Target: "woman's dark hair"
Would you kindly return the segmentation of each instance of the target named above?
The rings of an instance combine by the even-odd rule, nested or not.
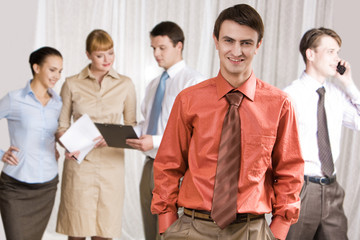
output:
[[[35,73],[33,67],[34,64],[41,65],[43,65],[42,64],[48,56],[57,56],[61,58],[63,58],[62,57],[61,53],[57,50],[51,47],[46,47],[48,46],[37,49],[30,54],[29,61],[31,69],[33,75],[34,77]]]

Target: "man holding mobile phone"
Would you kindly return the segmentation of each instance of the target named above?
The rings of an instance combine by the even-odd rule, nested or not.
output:
[[[304,177],[305,181],[300,196],[301,200],[300,216],[298,222],[291,226],[287,239],[292,240],[299,239],[303,240],[320,239],[334,240],[347,239],[347,219],[343,210],[344,191],[336,180],[335,162],[339,156],[342,125],[355,130],[360,130],[360,93],[353,81],[349,63],[339,58],[338,54],[342,43],[341,39],[335,31],[325,28],[315,28],[306,32],[300,41],[300,51],[307,67],[300,78],[284,89],[292,99],[295,106],[299,128],[300,143],[303,157],[305,161]],[[334,83],[327,81],[331,76],[338,80]],[[342,84],[342,89],[336,84]]]

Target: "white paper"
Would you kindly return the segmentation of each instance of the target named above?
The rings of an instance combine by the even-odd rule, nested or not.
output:
[[[99,131],[88,115],[85,114],[77,120],[59,139],[69,152],[80,151],[80,153],[76,160],[80,164],[88,153],[93,149],[97,142],[94,142],[93,139],[101,135]]]
[[[133,127],[134,131],[136,134],[139,139],[141,135],[141,131],[143,127],[142,125],[137,125]]]

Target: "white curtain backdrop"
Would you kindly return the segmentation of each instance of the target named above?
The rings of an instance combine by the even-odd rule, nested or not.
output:
[[[319,26],[332,27],[333,5],[333,0],[298,0],[294,1],[282,0],[250,0],[246,1],[224,0],[75,0],[38,0],[38,15],[35,48],[45,45],[52,46],[60,50],[64,57],[64,66],[63,77],[56,87],[56,91],[60,90],[64,77],[78,73],[88,62],[85,53],[85,40],[88,33],[96,28],[101,28],[110,33],[114,40],[116,57],[114,68],[119,72],[131,77],[136,87],[138,104],[138,122],[142,119],[139,109],[144,95],[145,88],[149,81],[161,72],[153,58],[149,38],[149,33],[156,24],[162,21],[168,20],[176,22],[183,29],[185,36],[184,58],[189,65],[208,77],[214,76],[218,73],[219,67],[217,53],[214,46],[212,36],[213,25],[218,14],[227,7],[240,3],[246,3],[252,5],[262,16],[265,26],[265,34],[263,44],[259,53],[255,58],[254,69],[256,76],[280,88],[284,87],[299,76],[305,67],[298,51],[298,44],[303,33],[310,28]],[[126,195],[123,222],[123,234],[121,239],[132,239],[137,240],[144,239],[139,204],[139,183],[143,165],[144,155],[136,151],[127,150],[125,159],[126,175]],[[360,236],[358,227],[360,222],[358,210],[352,209],[360,195],[359,187],[354,191],[352,184],[359,168],[359,164],[354,165],[360,150],[356,147],[360,140],[359,136],[346,131],[344,135],[343,153],[338,165],[338,176],[348,195],[345,202],[345,208],[349,222],[349,233],[350,239],[356,239]],[[66,237],[55,233],[56,218],[59,201],[57,197],[53,213],[45,235],[43,239],[66,239]],[[63,160],[59,163],[61,175]]]

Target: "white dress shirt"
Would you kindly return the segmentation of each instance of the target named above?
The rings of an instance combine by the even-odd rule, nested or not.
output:
[[[340,150],[341,131],[343,126],[360,131],[360,93],[354,84],[350,86],[343,91],[333,83],[326,81],[323,85],[308,75],[304,72],[299,79],[295,80],[292,84],[284,89],[290,96],[295,106],[298,123],[298,128],[303,157],[305,161],[305,167],[304,174],[311,176],[323,176],[321,169],[321,165],[318,154],[317,131],[317,109],[319,96],[316,90],[322,86],[326,89],[325,98],[325,106],[329,136],[332,154],[335,163],[339,156]]]
[[[162,104],[162,109],[159,118],[158,126],[157,131],[157,135],[153,135],[153,149],[145,152],[146,155],[152,157],[150,158],[155,158],[158,149],[170,114],[174,101],[177,95],[184,89],[190,86],[197,84],[205,79],[201,74],[194,70],[190,68],[186,65],[184,59],[171,67],[167,71],[169,77],[166,81],[166,85],[165,92]],[[146,89],[145,97],[143,101],[141,106],[141,110],[144,120],[139,123],[135,128],[135,130],[138,136],[145,135],[147,131],[152,106],[161,75],[151,81],[148,85]]]

